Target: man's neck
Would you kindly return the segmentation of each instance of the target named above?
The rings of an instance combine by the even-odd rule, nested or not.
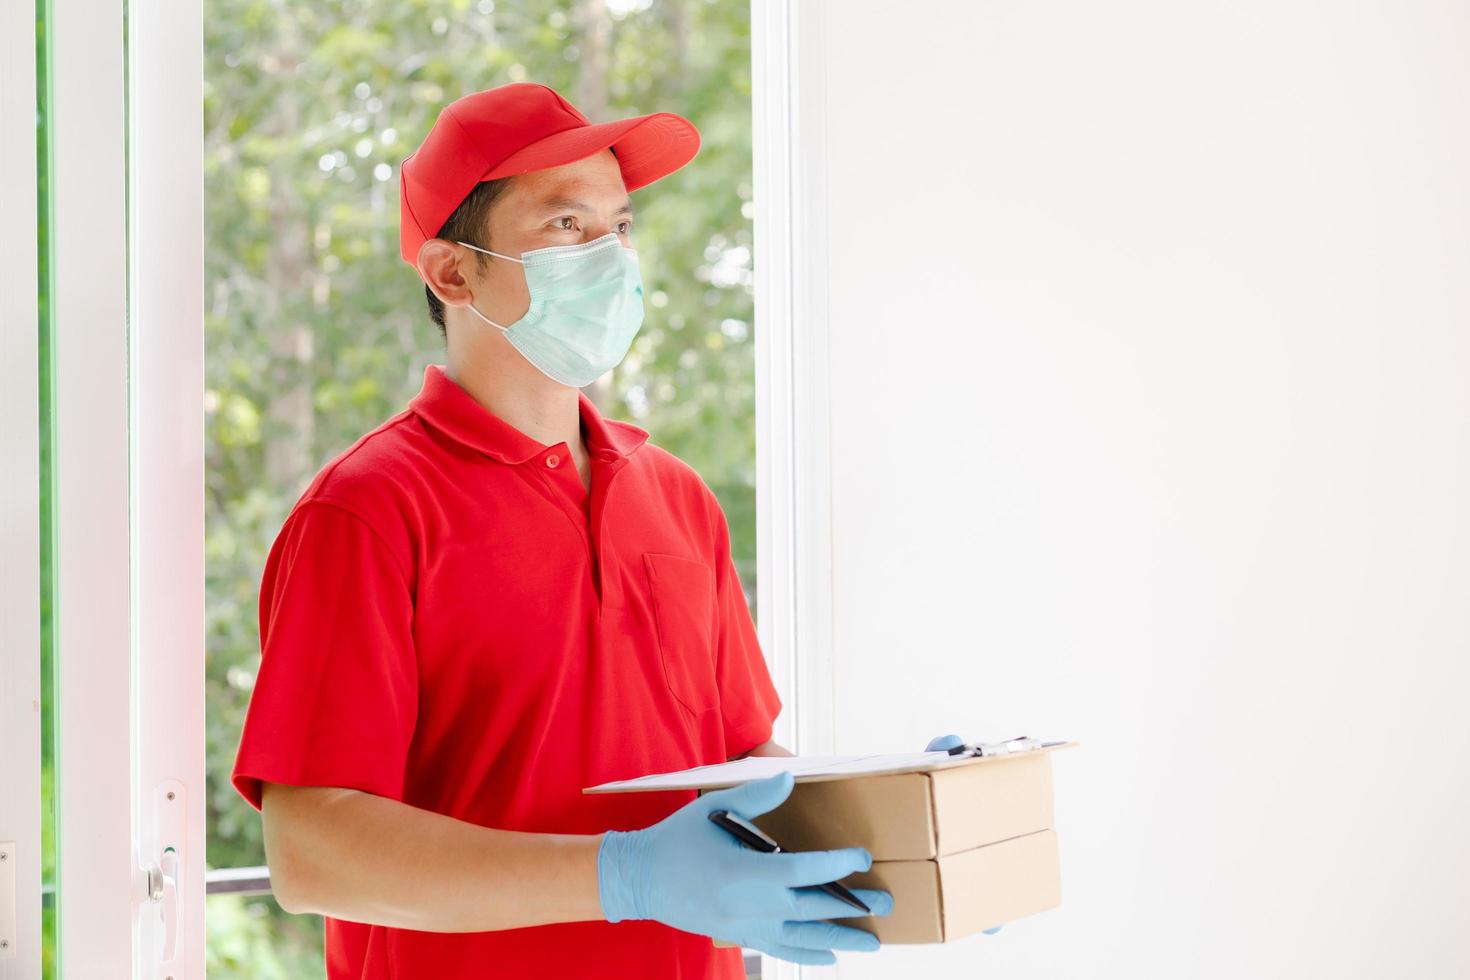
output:
[[[451,356],[445,368],[446,376],[469,394],[477,403],[533,440],[548,446],[566,442],[576,461],[581,462],[587,453],[581,433],[578,389],[553,382],[528,363],[523,365],[525,371],[507,370],[503,364],[489,359],[467,360]]]

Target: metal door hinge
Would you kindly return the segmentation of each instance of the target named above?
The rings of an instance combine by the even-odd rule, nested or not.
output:
[[[15,880],[18,860],[16,843],[12,841],[0,841],[0,960],[12,960],[18,957],[17,947],[18,943],[16,919]]]

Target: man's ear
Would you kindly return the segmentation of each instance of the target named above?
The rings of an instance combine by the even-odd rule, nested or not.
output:
[[[422,280],[446,306],[458,306],[469,300],[468,284],[459,269],[460,253],[452,244],[442,239],[428,239],[421,245],[416,260],[416,267]]]

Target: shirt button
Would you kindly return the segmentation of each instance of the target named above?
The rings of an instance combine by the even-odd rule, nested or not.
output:
[[[552,454],[546,457],[546,464],[548,467],[555,468],[559,463],[559,456],[556,454]]]

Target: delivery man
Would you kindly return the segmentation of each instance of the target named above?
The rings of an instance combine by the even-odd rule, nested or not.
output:
[[[630,423],[604,418],[581,390],[622,360],[643,320],[642,290],[629,193],[687,164],[700,144],[693,124],[667,112],[594,125],[549,87],[518,82],[453,101],[400,169],[402,257],[425,282],[432,314],[445,330],[447,365],[429,365],[409,406],[326,463],[292,508],[266,559],[258,603],[262,657],[232,775],[233,786],[261,813],[274,894],[286,910],[325,916],[327,975],[334,980],[497,978],[743,978],[740,950],[712,946],[713,936],[802,963],[833,963],[835,949],[875,950],[873,934],[829,920],[856,912],[813,886],[868,868],[871,858],[861,847],[786,855],[749,851],[704,816],[718,805],[750,818],[780,805],[792,788],[789,774],[696,798],[694,791],[583,795],[588,785],[754,755],[790,755],[770,737],[780,707],[733,564],[725,514],[697,473]],[[892,910],[887,892],[858,890],[877,915]]]

